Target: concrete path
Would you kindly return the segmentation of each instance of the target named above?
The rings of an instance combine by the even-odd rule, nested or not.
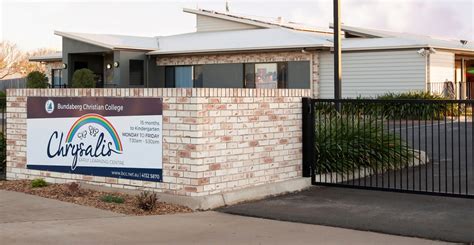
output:
[[[337,228],[314,225],[301,224],[238,216],[214,212],[203,212],[188,214],[137,217],[120,215],[100,210],[24,194],[12,192],[0,191],[0,236],[2,244],[348,244],[438,244],[433,241]]]
[[[453,198],[434,196],[364,190],[356,189],[328,187],[313,187],[308,190],[293,194],[271,198],[259,201],[240,204],[220,209],[220,211],[227,213],[279,220],[346,228],[415,237],[421,237],[429,239],[457,242],[474,242],[474,199]]]

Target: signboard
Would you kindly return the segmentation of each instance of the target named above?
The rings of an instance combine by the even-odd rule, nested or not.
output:
[[[156,98],[63,97],[28,97],[27,104],[27,169],[80,174],[151,181],[162,181],[162,99]]]

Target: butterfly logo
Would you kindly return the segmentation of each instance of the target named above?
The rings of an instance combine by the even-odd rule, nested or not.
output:
[[[85,130],[83,131],[78,133],[78,138],[81,139],[85,139],[87,136],[87,131]]]
[[[89,134],[94,137],[96,137],[97,133],[98,135],[99,130],[91,125],[87,128],[89,129]]]

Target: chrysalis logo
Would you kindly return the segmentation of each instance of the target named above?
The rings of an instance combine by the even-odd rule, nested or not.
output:
[[[87,114],[76,120],[65,137],[63,132],[54,131],[50,137],[47,147],[47,154],[49,158],[73,156],[73,161],[70,169],[74,171],[76,169],[79,157],[97,158],[108,157],[114,154],[122,154],[123,150],[122,143],[118,134],[114,127],[107,119],[100,115],[96,114]]]
[[[47,113],[51,114],[54,110],[55,109],[54,102],[51,100],[47,100],[45,104],[45,109]]]

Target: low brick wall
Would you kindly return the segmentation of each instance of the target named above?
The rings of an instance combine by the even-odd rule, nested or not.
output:
[[[302,119],[301,98],[311,96],[311,90],[293,89],[162,89],[153,89],[21,89],[7,90],[7,179],[31,179],[41,177],[49,182],[60,183],[78,181],[118,188],[139,189],[150,189],[175,195],[202,196],[236,190],[247,187],[287,180],[301,177],[302,153]],[[163,98],[163,182],[153,182],[31,170],[26,168],[26,109],[27,96],[55,96],[78,97],[85,96],[108,97],[152,97]]]

